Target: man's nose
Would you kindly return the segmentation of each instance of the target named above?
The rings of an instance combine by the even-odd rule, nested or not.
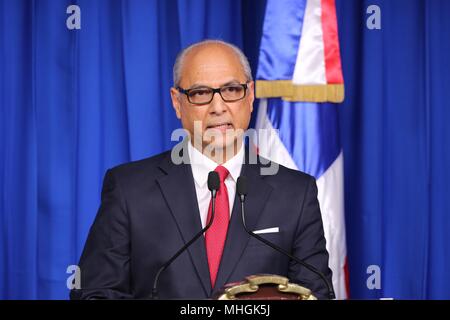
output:
[[[227,109],[226,103],[223,100],[219,93],[215,93],[211,102],[210,105],[209,111],[212,113],[220,114],[226,111]]]

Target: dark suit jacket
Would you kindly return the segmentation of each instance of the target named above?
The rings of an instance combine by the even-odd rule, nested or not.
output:
[[[110,298],[149,298],[154,277],[159,267],[197,233],[202,230],[193,177],[190,165],[176,165],[171,162],[170,151],[150,158],[122,165],[107,171],[105,176],[101,204],[95,221],[91,229],[79,264],[81,271],[81,289],[71,291],[71,299]],[[280,166],[277,175],[265,176],[260,175],[261,164],[248,165],[248,156],[241,173],[248,178],[248,195],[246,201],[246,223],[251,231],[279,226],[279,232],[260,235],[325,273],[331,284],[331,271],[328,267],[328,260],[315,180],[309,175]],[[318,298],[327,298],[327,289],[319,277],[247,234],[241,223],[240,203],[236,196],[233,208],[228,233],[215,287],[211,288],[204,237],[199,238],[189,249],[179,256],[161,276],[158,291],[161,299],[203,299],[211,297],[226,283],[240,281],[250,274],[267,273],[276,274],[288,277],[291,281],[310,288]]]

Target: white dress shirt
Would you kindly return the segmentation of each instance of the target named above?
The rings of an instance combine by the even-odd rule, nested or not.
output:
[[[211,199],[211,194],[207,185],[208,175],[210,171],[214,171],[218,165],[218,164],[201,153],[188,142],[188,149],[195,186],[202,227],[205,227],[208,213],[209,206]],[[226,162],[227,163],[222,164],[230,173],[225,180],[225,184],[227,188],[228,192],[230,215],[232,211],[235,197],[237,179],[240,175],[244,158],[244,147],[242,145],[238,153]]]

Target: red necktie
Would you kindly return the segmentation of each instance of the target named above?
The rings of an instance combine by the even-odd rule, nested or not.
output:
[[[227,188],[224,182],[229,173],[229,172],[224,166],[219,166],[214,170],[219,174],[220,182],[220,188],[216,195],[215,206],[215,217],[211,226],[207,231],[205,236],[206,244],[206,248],[210,273],[211,286],[214,287],[216,278],[220,263],[224,246],[228,228],[229,220],[229,201]],[[210,203],[207,220],[209,223],[211,216],[211,203]]]

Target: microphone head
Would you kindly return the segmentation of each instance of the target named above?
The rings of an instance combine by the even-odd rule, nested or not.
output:
[[[241,176],[237,179],[237,183],[236,192],[241,196],[246,196],[248,192],[247,185],[247,179],[245,176]]]
[[[220,186],[220,181],[219,174],[215,171],[210,171],[208,175],[208,180],[207,185],[208,183],[208,189],[211,191],[216,190],[214,191],[218,191]]]

